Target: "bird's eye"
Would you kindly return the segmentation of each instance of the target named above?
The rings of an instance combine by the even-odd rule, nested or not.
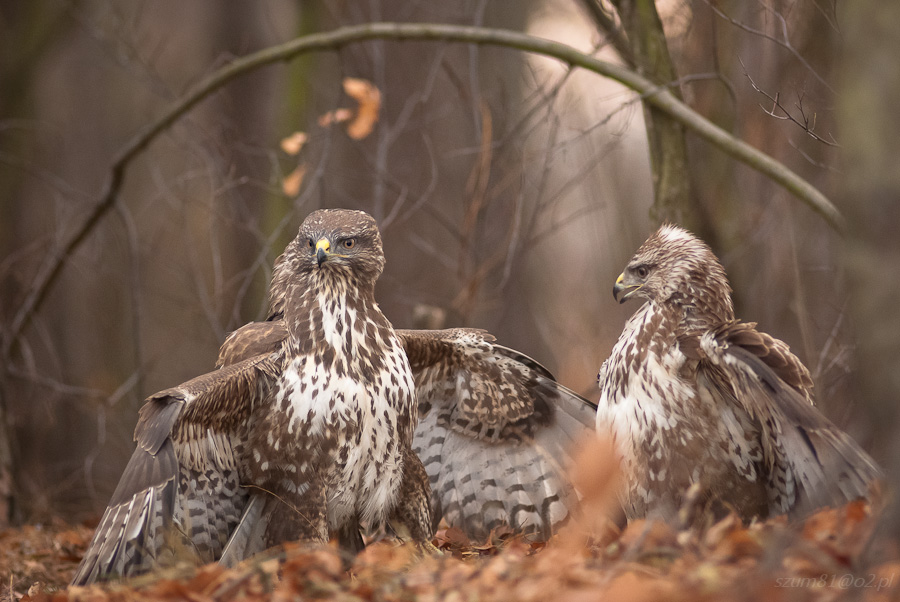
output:
[[[315,245],[315,243],[312,238],[308,239],[308,244],[309,248],[313,248]]]
[[[349,238],[342,241],[342,243],[343,247],[350,249],[354,247],[356,243],[356,242],[354,238]]]
[[[641,278],[646,278],[649,272],[649,268],[645,265],[641,265],[636,268],[635,269],[636,274]]]

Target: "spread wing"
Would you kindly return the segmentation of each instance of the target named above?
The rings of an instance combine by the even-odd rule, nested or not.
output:
[[[462,529],[472,538],[484,539],[493,528],[505,524],[539,538],[548,538],[568,516],[578,498],[565,474],[573,443],[584,434],[595,432],[596,405],[560,385],[546,369],[531,358],[494,343],[494,337],[483,331],[466,328],[434,331],[410,330],[395,331],[405,348],[416,382],[420,420],[414,436],[414,449],[422,460],[431,482],[434,519]],[[278,320],[250,323],[230,335],[220,351],[219,365],[272,350],[286,334],[282,322]]]
[[[420,416],[413,447],[420,456],[431,481],[435,521],[443,517],[448,524],[463,529],[470,537],[484,539],[493,528],[504,524],[538,538],[547,539],[567,517],[578,499],[565,473],[574,441],[594,429],[597,406],[558,384],[542,365],[522,354],[494,343],[494,338],[482,330],[454,329],[435,331],[396,331],[405,347],[416,382]]]
[[[123,474],[73,580],[73,584],[86,584],[115,577],[136,575],[175,558],[180,547],[189,547],[205,562],[218,557],[228,535],[238,521],[246,503],[246,494],[239,484],[239,462],[251,409],[266,401],[276,373],[274,357],[261,355],[199,377],[151,396],[142,408],[135,432],[136,448]]]
[[[882,475],[878,466],[855,442],[815,409],[811,402],[812,381],[806,369],[784,343],[756,330],[755,324],[733,321],[700,336],[689,337],[679,341],[685,352],[700,359],[701,382],[706,382],[715,393],[743,407],[760,425],[764,460],[770,470],[768,487],[772,507],[801,516],[819,507],[840,505],[850,500],[868,495],[871,482]]]

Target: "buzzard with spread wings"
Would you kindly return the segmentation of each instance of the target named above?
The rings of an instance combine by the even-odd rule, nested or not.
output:
[[[185,551],[202,561],[235,562],[277,543],[297,539],[319,543],[334,534],[348,551],[362,548],[361,528],[387,524],[421,543],[429,541],[440,518],[479,538],[502,523],[538,537],[547,537],[565,520],[578,498],[562,471],[574,440],[593,426],[596,406],[558,384],[542,366],[524,355],[495,344],[492,336],[480,330],[394,331],[374,300],[374,284],[385,263],[379,234],[373,218],[359,211],[319,210],[305,219],[298,236],[277,261],[270,292],[271,313],[269,321],[249,324],[231,334],[221,348],[217,370],[147,399],[135,432],[137,446],[72,583],[79,584],[145,572]]]
[[[818,507],[837,505],[867,494],[870,484],[882,474],[872,459],[850,438],[813,407],[811,375],[785,343],[735,319],[730,288],[723,268],[707,245],[681,228],[665,224],[640,247],[616,282],[613,295],[621,302],[637,297],[646,301],[629,320],[598,376],[601,391],[597,419],[598,431],[611,431],[621,455],[624,477],[623,508],[629,519],[651,516],[675,518],[689,496],[692,506],[711,511],[713,516],[732,509],[746,519],[778,514],[802,515]]]

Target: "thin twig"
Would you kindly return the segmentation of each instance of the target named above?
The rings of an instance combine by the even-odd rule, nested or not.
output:
[[[759,105],[767,114],[776,119],[790,121],[797,125],[812,138],[826,145],[840,148],[840,144],[837,143],[833,136],[829,134],[831,140],[827,140],[815,133],[816,118],[813,114],[812,124],[803,107],[803,95],[799,96],[796,106],[800,113],[800,119],[793,116],[788,109],[784,107],[780,101],[780,94],[776,93],[774,97],[770,94],[759,87],[749,74],[741,61],[742,68],[753,89],[757,92],[765,96],[772,104],[771,110],[761,104]],[[776,110],[781,111],[784,115],[777,114]]]
[[[768,40],[785,49],[797,60],[824,86],[834,94],[835,91],[822,76],[819,75],[816,71],[796,48],[792,45],[787,34],[787,25],[783,16],[779,13],[766,6],[767,12],[771,12],[780,22],[784,39],[781,40],[772,35],[765,32],[751,27],[733,18],[725,13],[708,0],[703,0],[706,5],[719,17],[727,21],[736,27],[746,32]]]

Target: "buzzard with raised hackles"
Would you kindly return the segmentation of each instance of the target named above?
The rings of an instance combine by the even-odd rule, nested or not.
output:
[[[220,350],[218,370],[148,398],[134,435],[138,445],[72,583],[82,583],[143,573],[185,552],[202,561],[236,562],[277,543],[299,539],[316,544],[336,535],[344,548],[355,552],[364,545],[359,530],[387,524],[425,546],[441,518],[479,538],[501,524],[546,539],[567,517],[578,499],[563,471],[573,440],[592,426],[596,406],[557,384],[550,373],[528,357],[493,343],[492,336],[480,330],[394,331],[374,300],[374,284],[385,265],[380,236],[373,218],[359,211],[318,210],[306,218],[297,237],[276,262],[270,293],[269,321],[249,324],[230,335]]]
[[[871,483],[882,474],[874,462],[856,443],[821,414],[812,403],[812,380],[808,371],[783,342],[757,330],[755,324],[735,320],[728,280],[719,261],[704,243],[682,228],[665,224],[640,247],[616,282],[613,295],[621,302],[634,298],[645,302],[629,320],[598,376],[601,392],[596,423],[599,431],[612,433],[620,454],[624,477],[623,506],[628,519],[652,516],[675,519],[689,498],[694,518],[714,516],[733,510],[746,519],[779,514],[802,515],[817,507],[837,505],[867,494]]]

